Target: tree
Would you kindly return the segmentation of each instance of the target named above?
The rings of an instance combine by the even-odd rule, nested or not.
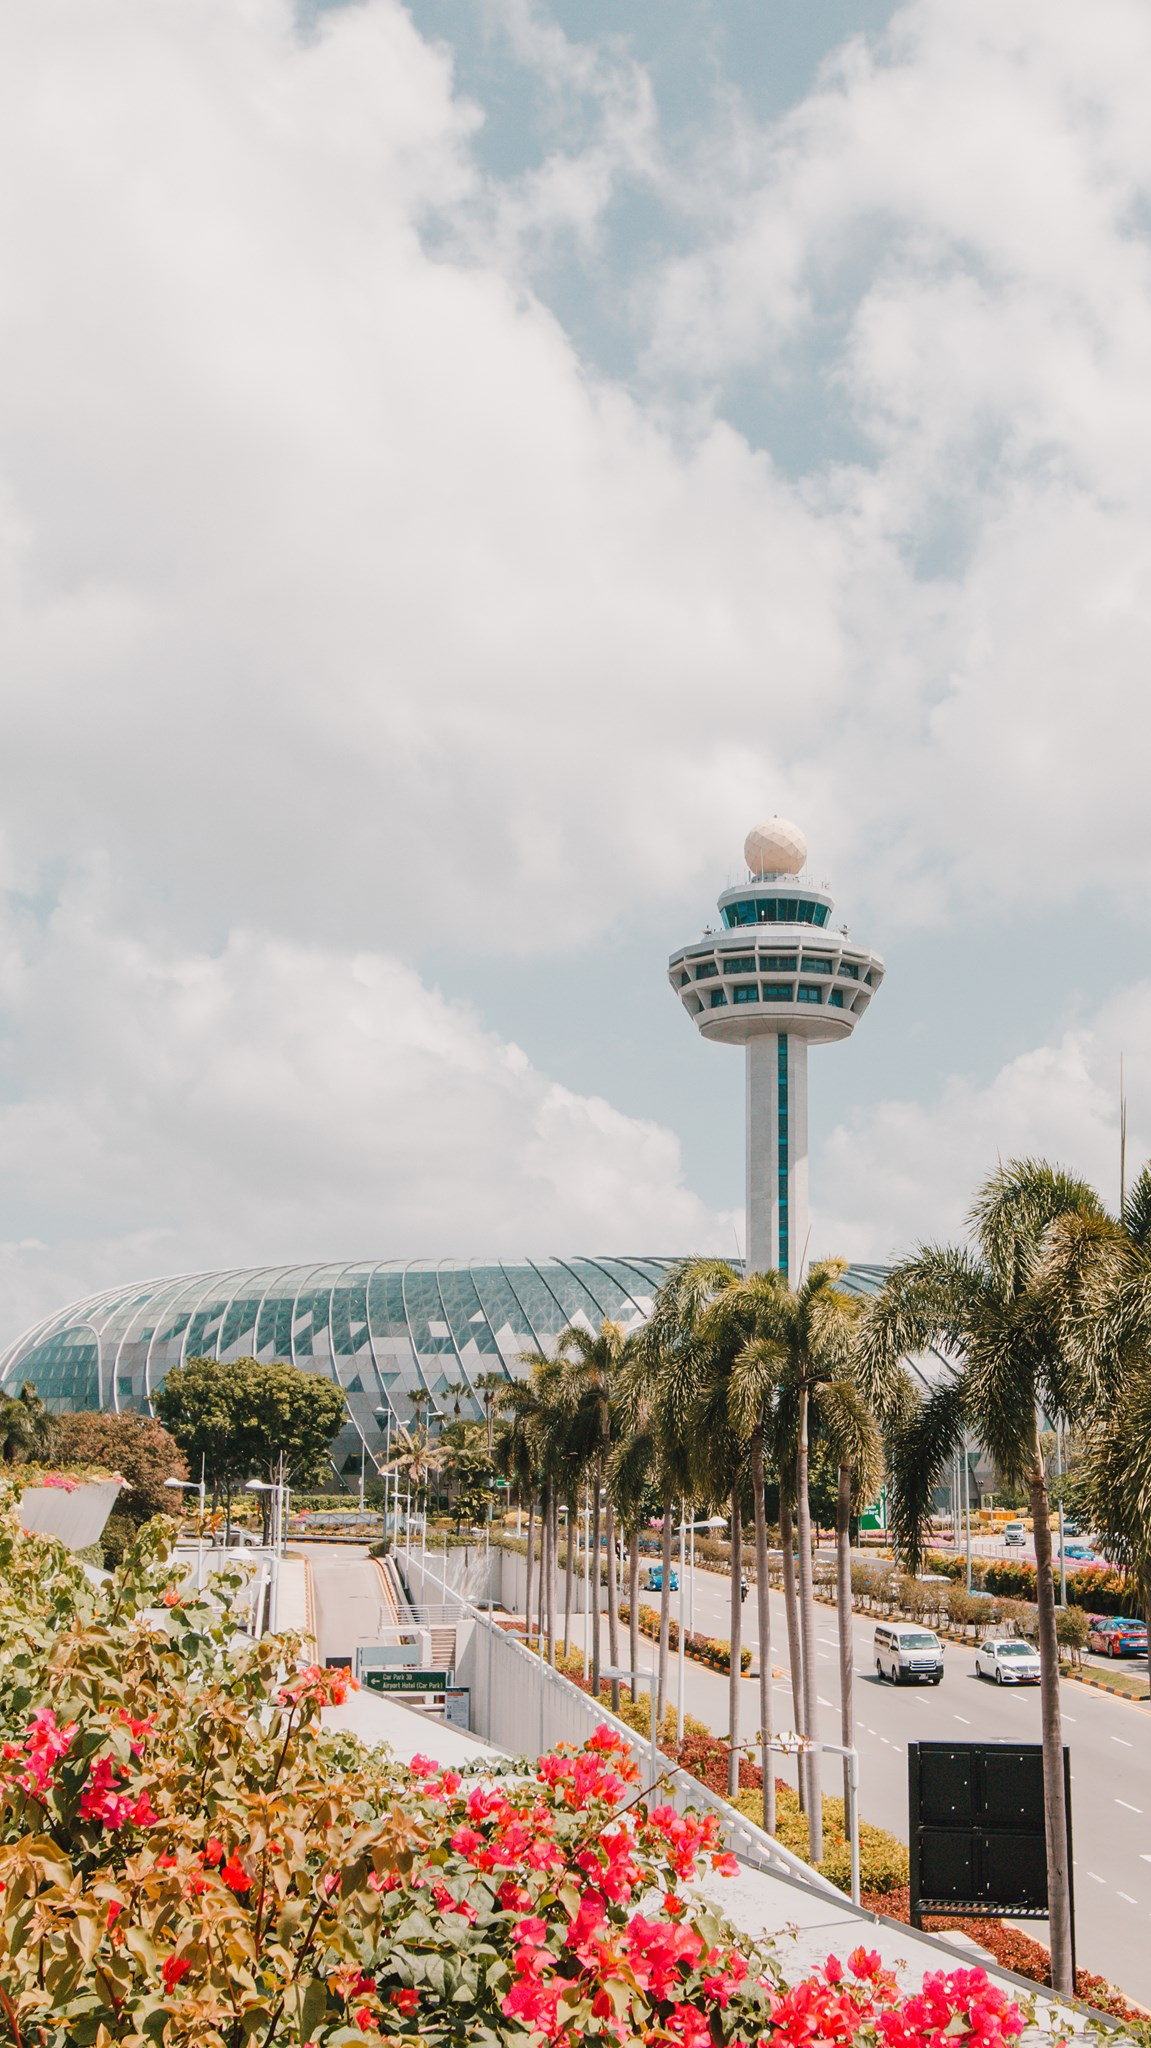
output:
[[[1075,1214],[1059,1220],[1049,1234],[1043,1270],[1057,1301],[1065,1341],[1084,1369],[1094,1394],[1076,1440],[1074,1469],[1051,1484],[1052,1495],[1086,1519],[1107,1555],[1125,1572],[1142,1615],[1151,1625],[1151,1166],[1145,1166],[1125,1197],[1119,1219]],[[1149,1627],[1148,1674],[1151,1682],[1151,1631]]]
[[[309,1486],[323,1477],[332,1444],[347,1416],[344,1391],[326,1379],[286,1363],[264,1363],[246,1356],[229,1362],[199,1357],[171,1370],[153,1405],[197,1474],[202,1467],[214,1490],[224,1491],[229,1517],[232,1493],[254,1474],[275,1485],[282,1477],[290,1486]]]
[[[30,1382],[26,1382],[17,1396],[0,1395],[0,1459],[5,1463],[37,1462],[54,1456],[55,1421],[37,1390]]]
[[[614,1437],[619,1380],[634,1343],[621,1324],[606,1319],[597,1333],[579,1324],[568,1325],[557,1340],[556,1361],[560,1369],[558,1393],[566,1424],[557,1447],[563,1457],[586,1476],[592,1490],[592,1569],[591,1592],[593,1696],[598,1697],[600,1659],[599,1599],[601,1496]],[[618,1600],[614,1534],[614,1508],[610,1492],[606,1497],[606,1524],[608,1584],[609,1653],[613,1665],[619,1667]],[[612,1708],[619,1712],[619,1681],[612,1681]]]
[[[1068,1287],[1053,1286],[1049,1265],[1056,1225],[1069,1218],[1101,1223],[1103,1208],[1088,1185],[1040,1160],[1011,1161],[983,1183],[970,1213],[972,1248],[925,1247],[895,1267],[865,1316],[857,1356],[862,1378],[877,1408],[888,1407],[891,1474],[889,1511],[903,1561],[910,1570],[919,1567],[933,1490],[969,1432],[980,1440],[1010,1484],[1026,1479],[1034,1526],[1046,1831],[1053,1985],[1063,1993],[1073,1990],[1058,1654],[1047,1482],[1041,1439],[1044,1415],[1075,1420],[1089,1404],[1092,1389],[1067,1332]],[[896,1405],[886,1399],[892,1368],[934,1346],[954,1360],[953,1375],[921,1401]]]
[[[203,1472],[215,1499],[223,1494],[229,1535],[233,1492],[249,1478],[259,1447],[247,1436],[244,1397],[247,1360],[223,1363],[207,1357],[196,1357],[171,1370],[153,1402],[154,1410],[185,1455],[190,1471]]]
[[[65,1414],[56,1419],[56,1455],[61,1462],[101,1465],[120,1473],[130,1484],[116,1506],[137,1525],[158,1514],[173,1514],[178,1496],[164,1484],[169,1478],[188,1479],[189,1467],[175,1439],[158,1420],[134,1412],[114,1413],[84,1411]]]

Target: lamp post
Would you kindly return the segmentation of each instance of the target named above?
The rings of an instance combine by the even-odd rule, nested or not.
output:
[[[196,1582],[197,1590],[203,1590],[203,1525],[205,1513],[206,1480],[205,1475],[205,1459],[203,1455],[199,1482],[181,1481],[173,1477],[164,1482],[166,1487],[175,1490],[191,1490],[197,1492],[199,1499],[199,1523],[197,1543],[197,1561]]]
[[[283,1531],[285,1486],[282,1476],[277,1482],[268,1482],[258,1479],[247,1481],[247,1490],[271,1493],[273,1497],[273,1516],[271,1554],[271,1570],[269,1612],[269,1632],[275,1633],[278,1626],[279,1567]]]
[[[649,1792],[654,1786],[658,1777],[657,1764],[658,1753],[657,1744],[656,1700],[658,1685],[658,1674],[655,1670],[635,1671],[622,1667],[601,1667],[600,1678],[615,1683],[627,1683],[633,1695],[641,1684],[649,1690],[650,1706],[650,1759]]]
[[[859,1770],[857,1750],[853,1747],[816,1740],[792,1731],[783,1731],[765,1738],[759,1732],[754,1742],[739,1745],[753,1755],[758,1747],[799,1757],[817,1751],[838,1755],[846,1760],[848,1769],[848,1805],[847,1822],[850,1839],[850,1879],[852,1904],[858,1907],[860,1903],[860,1863],[858,1813]]]

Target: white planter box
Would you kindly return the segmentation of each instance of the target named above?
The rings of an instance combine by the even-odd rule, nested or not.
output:
[[[82,1550],[99,1540],[119,1495],[121,1482],[114,1480],[80,1483],[73,1489],[42,1486],[25,1488],[20,1501],[20,1520],[24,1531],[55,1537],[71,1550]]]

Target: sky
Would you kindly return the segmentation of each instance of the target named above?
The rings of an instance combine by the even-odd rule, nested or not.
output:
[[[972,1190],[1000,1157],[1042,1152],[1117,1195],[1119,1055],[1125,1056],[1132,1160],[1151,1147],[1151,974],[1148,957],[1151,592],[1151,13],[1141,0],[907,0],[411,0],[43,0],[0,17],[0,1340],[83,1293],[167,1271],[311,1259],[738,1250],[743,1239],[742,1057],[701,1041],[665,982],[667,953],[700,934],[756,820],[795,818],[854,935],[886,956],[889,978],[852,1041],[811,1055],[812,1252],[878,1261],[961,1230]]]

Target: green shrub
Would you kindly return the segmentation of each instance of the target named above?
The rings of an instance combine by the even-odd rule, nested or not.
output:
[[[109,1517],[104,1529],[102,1539],[102,1552],[104,1568],[111,1570],[118,1569],[137,1534],[136,1524],[128,1515],[114,1511]]]
[[[909,1872],[907,1847],[887,1831],[862,1820],[860,1824],[860,1890],[876,1893],[890,1893],[907,1884]],[[844,1831],[844,1803],[841,1797],[823,1797],[824,1857],[818,1867],[821,1873],[844,1892],[850,1893],[850,1847]],[[777,1780],[776,1817],[776,1839],[805,1862],[809,1861],[807,1821],[793,1788]],[[741,1792],[736,1803],[741,1811],[759,1825],[762,1819],[762,1793],[758,1790]]]
[[[1079,1663],[1088,1638],[1089,1618],[1086,1610],[1069,1602],[1066,1607],[1058,1608],[1056,1615],[1056,1628],[1057,1640],[1061,1648],[1069,1652],[1072,1663]]]

